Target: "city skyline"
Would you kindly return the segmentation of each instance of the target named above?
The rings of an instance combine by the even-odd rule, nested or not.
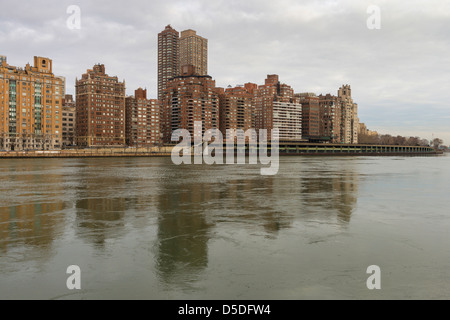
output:
[[[125,78],[127,86],[126,95],[132,95],[137,87],[147,88],[150,99],[157,97],[157,35],[169,23],[177,30],[193,29],[208,40],[208,73],[216,82],[218,87],[234,86],[249,82],[262,83],[267,74],[277,74],[298,93],[305,92],[336,95],[341,84],[351,84],[354,99],[358,104],[358,115],[368,128],[383,133],[418,136],[429,139],[440,136],[447,145],[450,141],[450,132],[447,123],[450,117],[446,105],[449,95],[446,91],[450,81],[447,76],[449,43],[446,30],[450,2],[412,1],[407,5],[383,1],[354,3],[347,1],[330,1],[320,4],[313,2],[282,1],[274,3],[256,1],[237,2],[171,1],[148,3],[134,0],[130,5],[116,2],[111,6],[100,0],[94,4],[84,1],[77,2],[81,12],[81,29],[72,31],[65,25],[69,16],[65,11],[72,3],[65,1],[57,2],[39,1],[34,13],[16,11],[6,2],[0,16],[0,55],[6,55],[10,65],[24,66],[34,55],[52,58],[54,74],[66,77],[66,92],[73,95],[75,90],[75,78],[96,63],[105,64],[111,74],[117,75],[121,82]],[[366,23],[369,16],[367,9],[371,3],[381,8],[381,30],[368,30]]]

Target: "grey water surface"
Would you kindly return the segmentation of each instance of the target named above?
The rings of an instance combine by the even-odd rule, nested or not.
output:
[[[42,159],[0,159],[0,299],[331,299],[450,299],[450,155],[431,157],[281,157],[278,175],[261,176],[259,165],[174,165],[170,158]],[[67,267],[78,265],[81,271],[81,290],[69,290],[66,284],[68,278]],[[369,290],[366,284],[368,278],[367,267],[378,265],[381,271],[381,290]]]

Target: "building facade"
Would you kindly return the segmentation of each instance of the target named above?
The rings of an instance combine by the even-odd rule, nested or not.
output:
[[[182,74],[170,80],[167,84],[167,88],[164,93],[164,99],[162,105],[163,110],[162,115],[162,126],[163,138],[165,143],[171,143],[172,133],[178,129],[187,129],[194,139],[194,124],[197,120],[202,122],[202,136],[206,130],[219,128],[219,103],[220,105],[219,91],[215,86],[215,81],[209,75],[199,75],[194,72],[194,66],[187,65],[182,67]]]
[[[1,60],[0,69],[0,149],[7,150],[47,150],[60,149],[62,144],[61,116],[63,93],[63,84],[52,72],[52,60],[47,58],[34,56],[34,66],[27,64],[24,69],[8,65],[5,57]]]
[[[208,62],[207,55],[208,57],[208,52],[207,48],[208,40],[196,34],[196,31],[190,29],[182,31],[179,39],[179,63],[180,67],[186,65],[194,65],[194,72],[199,75],[207,75],[208,73],[207,66]]]
[[[159,100],[153,99],[147,99],[147,89],[138,88],[135,92],[135,95],[126,98],[125,106],[126,112],[125,111],[126,125],[125,133],[126,137],[126,145],[134,147],[148,147],[158,145],[160,144],[160,124],[159,120],[160,116],[160,105]]]
[[[121,146],[125,145],[125,81],[119,82],[117,76],[110,76],[105,73],[105,66],[102,64],[97,64],[93,68],[88,70],[81,78],[76,80],[76,125],[77,145],[82,147],[101,146]]]

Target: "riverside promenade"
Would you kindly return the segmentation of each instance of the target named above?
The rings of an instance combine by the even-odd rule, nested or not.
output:
[[[171,154],[172,147],[153,147],[149,148],[97,148],[75,149],[54,150],[44,151],[35,150],[31,151],[0,151],[0,159],[3,158],[80,158],[103,157],[127,157],[170,156]]]
[[[436,155],[442,154],[442,151],[437,151],[431,147],[419,146],[368,145],[319,144],[309,143],[302,143],[280,142],[279,147],[279,154],[282,156],[299,156],[303,155],[330,156],[386,156],[403,155],[407,156]],[[43,151],[36,150],[30,151],[0,151],[0,159],[5,158],[79,158],[102,157],[160,157],[171,156],[173,146],[162,146],[160,147],[136,148],[129,147],[72,149]],[[235,149],[236,153],[248,152],[248,146],[244,149]],[[272,150],[269,144],[268,149]]]

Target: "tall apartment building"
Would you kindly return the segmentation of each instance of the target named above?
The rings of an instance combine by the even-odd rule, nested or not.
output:
[[[163,99],[163,92],[166,88],[166,85],[169,79],[179,75],[180,70],[179,57],[179,32],[174,29],[168,24],[163,31],[158,34],[158,99],[161,100]]]
[[[194,65],[194,72],[199,75],[208,75],[207,66],[208,60],[207,58],[208,52],[207,48],[208,40],[196,34],[196,31],[190,29],[182,31],[179,39],[179,55],[180,55],[179,59],[180,67],[186,65]]]
[[[127,146],[140,147],[146,147],[160,144],[160,124],[159,120],[160,116],[160,105],[159,100],[153,99],[147,99],[147,89],[138,88],[135,92],[134,96],[127,97],[125,100],[125,110],[126,126],[125,130],[126,142]]]
[[[295,97],[293,89],[288,85],[280,83],[278,75],[268,75],[264,85],[259,86],[254,95],[254,105],[256,117],[255,122],[255,127],[257,130],[262,129],[267,129],[270,138],[272,129],[279,128],[279,140],[286,141],[290,140],[297,141],[302,139],[302,107],[299,98]]]
[[[319,98],[313,93],[302,93],[294,95],[299,98],[302,105],[302,137],[311,140],[319,139],[320,135],[320,115]]]
[[[75,137],[76,115],[76,108],[74,100],[72,95],[65,95],[65,98],[63,99],[62,114],[62,147],[64,148],[70,146],[75,146]]]
[[[341,104],[339,98],[330,94],[324,95],[319,95],[320,114],[320,136],[324,137],[328,137],[332,143],[341,143],[341,136],[340,138],[341,130]]]
[[[344,85],[338,89],[338,97],[340,101],[341,105],[341,142],[347,144],[358,144],[358,135],[359,119],[357,115],[357,104],[353,102],[351,95],[351,89],[350,85]]]
[[[252,83],[248,83],[243,86],[238,86],[234,88],[229,88],[225,90],[223,94],[220,95],[220,121],[219,128],[226,139],[226,130],[231,129],[241,129],[244,131],[254,128],[253,121],[254,116],[253,99],[254,92],[257,88],[257,85]]]
[[[7,60],[7,57],[2,55],[0,55],[0,65],[1,67],[4,61],[6,64]]]
[[[48,150],[61,148],[61,111],[63,92],[62,82],[54,75],[52,69],[52,60],[47,58],[34,56],[34,66],[27,64],[24,69],[8,65],[5,57],[3,57],[0,66],[0,148],[4,150],[20,150],[29,149]]]
[[[163,109],[162,116],[162,127],[164,142],[171,143],[172,131],[179,129],[187,129],[190,133],[194,138],[194,122],[198,121],[202,121],[202,134],[209,129],[218,128],[219,124],[219,91],[215,86],[215,82],[209,75],[199,75],[194,73],[194,66],[187,65],[182,67],[182,74],[170,80],[164,93],[164,99],[162,105]]]
[[[181,68],[185,65],[193,65],[195,74],[203,76],[208,74],[207,67],[207,39],[197,35],[195,30],[188,29],[180,33],[168,25],[163,31],[158,34],[158,99],[163,100],[163,92],[169,79],[173,78],[181,74]]]
[[[97,64],[92,69],[88,69],[86,73],[82,75],[81,79],[76,79],[76,123],[77,145],[88,147],[93,146],[120,146],[125,145],[125,81],[119,82],[117,76],[110,76],[105,73],[105,66],[102,64]]]

